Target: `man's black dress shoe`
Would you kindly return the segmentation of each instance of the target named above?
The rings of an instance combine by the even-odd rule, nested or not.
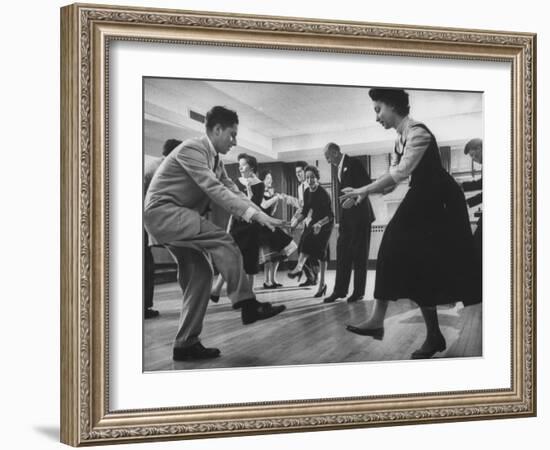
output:
[[[144,310],[144,318],[147,319],[153,318],[159,316],[159,311],[149,308],[148,308]]]
[[[336,301],[337,299],[345,297],[343,296],[338,295],[334,293],[324,299],[323,302],[324,303],[332,303]]]
[[[421,348],[412,353],[411,359],[428,359],[432,357],[435,353],[443,351],[446,349],[446,341],[442,335],[434,339],[430,339],[431,342],[428,343],[428,338],[424,343]]]
[[[352,294],[352,295],[347,298],[347,302],[350,303],[356,302],[362,300],[363,300],[363,295]]]
[[[248,300],[241,303],[241,313],[242,323],[245,325],[253,323],[257,321],[267,319],[276,315],[282,312],[286,309],[286,305],[281,305],[273,306],[270,302],[262,303],[255,300]]]
[[[199,342],[198,342],[189,347],[179,348],[173,348],[173,360],[178,361],[196,360],[209,359],[214,358],[220,356],[220,350],[216,348],[206,348]]]
[[[220,296],[218,295],[211,294],[210,296],[210,300],[214,303],[218,303],[219,301]]]
[[[346,328],[349,331],[356,334],[364,336],[370,336],[377,340],[382,340],[384,336],[384,327],[376,328],[361,328],[351,325],[347,325]]]

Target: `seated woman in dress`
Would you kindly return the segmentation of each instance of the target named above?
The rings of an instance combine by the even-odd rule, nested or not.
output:
[[[328,245],[333,227],[334,219],[334,215],[331,206],[331,200],[329,195],[324,188],[320,186],[319,181],[320,177],[319,170],[313,166],[307,166],[305,169],[305,177],[308,187],[304,193],[304,202],[303,207],[299,215],[292,220],[291,228],[295,228],[300,223],[311,213],[310,220],[306,226],[301,241],[298,263],[292,271],[288,273],[289,278],[293,278],[301,274],[306,260],[310,257],[320,261],[319,284],[317,292],[313,297],[320,297],[325,294],[327,287],[325,283],[325,273],[328,259],[329,251]]]
[[[228,231],[232,236],[240,250],[243,258],[243,263],[244,269],[249,278],[250,285],[254,287],[254,275],[258,273],[259,269],[259,259],[260,229],[265,228],[256,222],[247,222],[241,219],[231,216],[228,226]],[[256,205],[260,206],[263,200],[264,190],[264,184],[256,175],[258,168],[258,163],[255,157],[244,153],[238,155],[238,160],[240,176],[235,182],[239,189],[249,197]],[[218,302],[223,283],[223,279],[219,276],[211,291],[211,301]]]
[[[439,326],[436,306],[461,301],[467,305],[480,301],[478,296],[473,293],[472,272],[474,254],[473,239],[464,194],[453,178],[442,166],[439,149],[435,137],[425,125],[409,117],[409,98],[407,93],[400,89],[370,89],[369,94],[373,102],[377,121],[386,129],[394,128],[398,134],[390,171],[371,184],[358,188],[346,188],[340,199],[353,198],[360,202],[368,195],[383,192],[410,177],[409,189],[385,230],[378,253],[374,296],[376,300],[371,316],[361,324],[347,326],[348,331],[382,340],[384,333],[384,320],[389,301],[408,298],[414,301],[420,308],[427,330],[426,338],[422,346],[411,354],[412,359],[428,358],[446,349],[446,342]]]
[[[282,285],[276,282],[275,276],[280,262],[285,260],[298,249],[297,245],[287,233],[278,228],[273,231],[265,227],[261,227],[260,232],[260,250],[259,255],[260,264],[264,264],[266,279],[264,284],[264,288],[268,289],[281,287]],[[276,210],[278,201],[283,199],[282,195],[275,192],[272,186],[272,176],[269,170],[262,172],[264,190],[263,199],[260,205],[261,209],[267,214],[273,216]]]

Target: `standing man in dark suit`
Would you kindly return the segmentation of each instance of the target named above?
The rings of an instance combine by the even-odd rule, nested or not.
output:
[[[331,303],[340,298],[344,298],[348,292],[352,268],[354,272],[354,287],[353,292],[347,299],[348,303],[355,302],[363,299],[366,285],[367,266],[370,243],[371,225],[374,220],[374,216],[370,200],[359,204],[353,198],[351,202],[346,200],[342,204],[339,225],[339,233],[337,243],[337,257],[336,280],[332,294],[324,299],[324,303]],[[339,145],[331,142],[325,146],[324,155],[327,162],[338,168],[338,187],[339,192],[348,187],[359,187],[366,184],[370,184],[371,180],[361,162],[357,159],[341,153]]]
[[[241,252],[232,237],[205,217],[212,200],[233,215],[247,221],[254,221],[271,229],[282,226],[283,222],[267,215],[243,193],[237,187],[228,176],[220,156],[227,153],[235,145],[238,128],[238,113],[221,106],[214,106],[206,115],[206,133],[201,137],[186,140],[172,151],[164,160],[154,175],[147,193],[144,206],[144,223],[153,244],[165,245],[178,264],[178,279],[183,295],[179,326],[173,345],[173,360],[181,360],[215,358],[221,354],[218,348],[204,348],[199,338],[208,304],[213,280],[213,265],[217,268],[226,282],[228,295],[235,309],[240,309],[242,321],[245,325],[277,315],[285,309],[284,305],[275,306],[257,301],[244,269]]]
[[[481,299],[482,293],[482,212],[480,212],[478,218],[477,226],[473,236],[476,255],[476,282],[475,286],[477,290],[477,294]],[[481,165],[482,163],[482,150],[483,144],[481,139],[475,138],[467,142],[464,149],[464,154],[469,155],[474,162]],[[464,192],[468,192],[482,190],[482,178],[478,178],[480,179],[461,183]],[[482,194],[481,192],[470,197],[466,200],[469,207],[471,208],[482,204]]]

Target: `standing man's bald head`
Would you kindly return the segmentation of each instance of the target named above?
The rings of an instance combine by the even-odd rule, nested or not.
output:
[[[332,165],[338,166],[343,156],[340,148],[336,143],[330,142],[324,148],[324,155],[327,162]]]

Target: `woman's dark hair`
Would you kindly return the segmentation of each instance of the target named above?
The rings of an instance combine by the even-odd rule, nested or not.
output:
[[[226,108],[222,106],[215,106],[207,112],[205,121],[207,130],[212,130],[215,125],[219,124],[224,129],[232,126],[239,123],[238,116],[236,112],[232,110]]]
[[[402,89],[374,88],[369,90],[369,94],[370,98],[374,101],[379,101],[391,106],[392,106],[399,115],[404,116],[408,115],[410,111],[409,96],[407,92]]]
[[[238,155],[238,160],[243,159],[245,159],[251,170],[255,173],[257,173],[258,168],[258,164],[257,160],[254,156],[244,153],[242,153]]]
[[[272,174],[272,172],[268,169],[263,169],[265,170],[261,170],[259,174],[259,179],[262,181],[264,181],[268,174]]]
[[[163,156],[168,156],[174,148],[175,148],[180,144],[183,142],[181,140],[173,139],[169,139],[167,140],[166,140],[163,146],[163,153],[162,151]]]
[[[320,178],[320,173],[317,167],[310,165],[309,165],[305,167],[304,172],[304,173],[308,173],[306,172],[311,171],[318,181]]]

